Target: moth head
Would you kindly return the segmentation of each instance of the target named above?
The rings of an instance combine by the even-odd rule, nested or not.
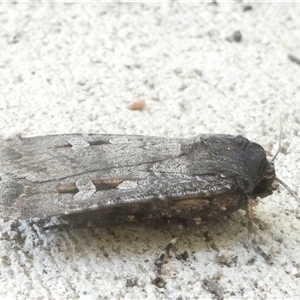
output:
[[[254,189],[253,193],[255,196],[264,197],[270,195],[275,188],[274,186],[273,188],[273,182],[275,181],[277,182],[289,191],[299,204],[300,204],[300,200],[299,198],[293,190],[284,182],[276,176],[275,171],[273,160],[270,161],[269,160],[261,179]]]
[[[273,188],[273,183],[276,177],[275,170],[273,162],[271,162],[267,161],[267,163],[262,173],[261,179],[260,179],[258,183],[255,187],[253,191],[253,194],[256,196],[265,197],[268,195],[272,194],[272,193],[275,188],[274,186]]]

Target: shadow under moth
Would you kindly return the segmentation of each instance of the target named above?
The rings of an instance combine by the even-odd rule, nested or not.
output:
[[[202,224],[242,208],[247,209],[249,224],[252,225],[254,200],[258,197],[264,197],[271,194],[275,188],[273,184],[274,180],[283,183],[276,177],[273,163],[267,160],[265,150],[259,145],[243,137],[222,134],[202,135],[192,138],[170,138],[137,136],[89,134],[63,134],[25,138],[17,137],[1,141],[0,156],[0,219],[25,219],[34,218],[49,219],[54,216],[73,227],[98,225],[136,219],[140,221],[161,218],[171,219],[175,218]]]

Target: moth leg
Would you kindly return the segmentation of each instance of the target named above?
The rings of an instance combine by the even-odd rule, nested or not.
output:
[[[170,241],[165,248],[160,254],[156,260],[155,261],[155,266],[156,264],[158,274],[161,274],[161,268],[164,263],[164,261],[165,257],[169,255],[170,251],[178,240],[178,238],[175,238],[171,240]]]
[[[42,230],[45,231],[58,229],[59,230],[63,230],[67,228],[69,228],[68,224],[54,224],[52,225],[47,225],[42,227]]]
[[[40,224],[40,228],[41,227],[43,231],[49,231],[57,229],[60,230],[64,230],[71,227],[70,226],[68,223],[63,222],[55,217],[51,218],[47,220],[43,220]]]
[[[207,244],[208,249],[212,249],[216,251],[218,254],[220,251],[218,247],[215,243],[212,236],[210,234],[208,230],[207,230],[203,233],[203,237],[205,238],[205,241]]]
[[[254,215],[254,209],[255,203],[253,199],[249,198],[248,199],[246,209],[247,216],[248,220],[248,232],[250,239],[255,251],[260,255],[267,261],[270,261],[271,257],[271,256],[264,252],[258,244],[257,240],[256,239],[256,235],[254,231],[253,225]]]

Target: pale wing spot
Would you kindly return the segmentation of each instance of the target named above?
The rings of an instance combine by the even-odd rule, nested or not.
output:
[[[74,195],[74,199],[77,200],[82,200],[90,198],[96,191],[96,187],[93,183],[92,181],[84,179],[78,179],[75,184],[79,191],[79,192]]]
[[[127,180],[129,181],[124,181],[117,186],[118,189],[132,189],[136,188],[138,184],[136,183],[138,182],[132,181]]]
[[[82,138],[81,138],[75,137],[77,138],[72,138],[68,140],[68,142],[71,146],[72,144],[72,149],[81,148],[85,148],[90,146],[90,145],[87,141]]]

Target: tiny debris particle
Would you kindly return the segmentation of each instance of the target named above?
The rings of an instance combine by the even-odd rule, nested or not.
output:
[[[158,287],[159,288],[164,288],[166,284],[166,283],[162,277],[158,276],[156,278],[152,280],[152,284]]]
[[[207,4],[218,6],[219,4],[217,0],[214,0],[210,2]]]
[[[236,265],[238,259],[238,255],[232,251],[221,251],[217,256],[217,261],[220,265],[224,266],[224,265],[228,267],[232,267],[232,266]]]
[[[233,37],[233,41],[238,42],[240,42],[242,39],[242,33],[241,35],[240,31],[235,31],[233,34],[232,39]]]
[[[185,251],[181,254],[181,258],[184,260],[187,260],[189,256],[188,252],[186,251]]]
[[[178,91],[184,91],[188,86],[186,84],[182,84],[178,89]]]
[[[243,10],[244,12],[252,10],[254,8],[250,5],[244,5]]]
[[[146,104],[145,100],[140,98],[136,98],[138,99],[135,99],[128,104],[127,108],[131,110],[143,110],[145,108]]]
[[[232,42],[241,42],[242,38],[242,35],[240,31],[234,31],[232,35],[226,38],[227,41]]]
[[[289,60],[299,65],[300,65],[300,59],[290,54],[288,56]]]
[[[203,282],[203,286],[207,288],[208,289],[210,293],[216,296],[218,300],[220,300],[224,299],[224,290],[220,287],[218,283],[213,280],[209,279],[204,279]]]
[[[135,278],[129,278],[131,279],[127,279],[126,282],[126,287],[133,287],[137,285],[137,279]]]
[[[194,72],[200,77],[202,77],[202,71],[201,70],[196,68],[195,70],[194,68]]]

